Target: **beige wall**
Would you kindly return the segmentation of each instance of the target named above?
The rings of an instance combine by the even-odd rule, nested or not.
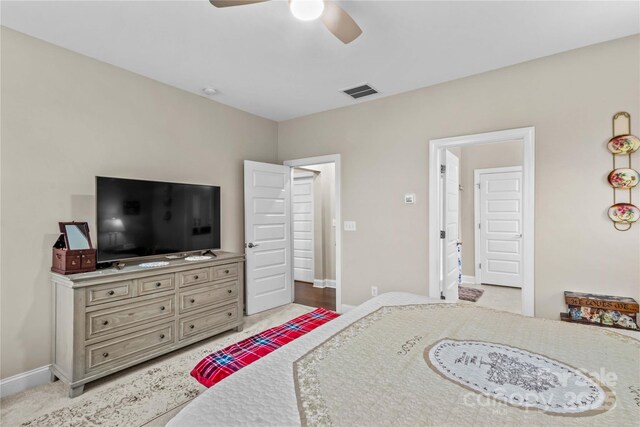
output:
[[[5,377],[49,364],[51,335],[51,286],[47,279],[51,261],[51,248],[57,237],[57,221],[88,221],[94,232],[94,176],[100,175],[221,185],[222,248],[233,251],[243,251],[243,219],[242,160],[247,159],[271,162],[276,160],[277,126],[275,122],[260,118],[54,46],[2,27],[1,172],[2,209],[1,276],[1,377]]]
[[[460,163],[460,184],[463,189],[460,193],[460,222],[462,246],[462,265],[463,275],[474,276],[475,252],[474,246],[475,242],[474,197],[474,170],[479,169],[493,168],[522,165],[523,145],[521,141],[515,141],[502,143],[486,144],[458,148]]]
[[[428,248],[427,242],[428,142],[431,139],[535,125],[536,133],[535,228],[535,316],[557,319],[564,308],[562,290],[591,291],[640,298],[640,223],[627,232],[615,231],[605,213],[613,198],[605,179],[611,167],[611,156],[604,145],[611,136],[611,116],[620,110],[628,111],[633,117],[632,129],[640,130],[640,36],[633,36],[402,94],[279,123],[278,158],[282,160],[338,153],[342,155],[342,194],[343,220],[357,220],[357,232],[343,232],[343,303],[358,304],[370,298],[370,286],[378,286],[380,292],[405,291],[427,294]],[[417,204],[405,206],[402,197],[403,193],[417,193]],[[635,189],[635,200],[640,200],[640,189]],[[636,164],[640,161],[640,154],[635,154]]]

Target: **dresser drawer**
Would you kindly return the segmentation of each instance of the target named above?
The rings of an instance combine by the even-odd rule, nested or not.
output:
[[[225,325],[226,324],[236,322],[238,318],[238,308],[236,303],[234,303],[215,310],[190,316],[180,320],[179,331],[179,341],[190,337]]]
[[[175,322],[168,323],[141,331],[122,337],[91,345],[86,347],[86,371],[88,372],[102,368],[106,368],[111,365],[122,365],[148,354],[158,351],[163,347],[167,347],[174,343],[175,339],[175,332],[174,334]]]
[[[211,306],[220,305],[221,302],[227,302],[238,298],[238,283],[237,282],[231,282],[222,286],[212,286],[187,292],[181,293],[179,299],[179,303],[180,313],[183,313]]]
[[[133,280],[116,282],[86,288],[86,306],[90,306],[98,304],[130,298],[134,296],[134,292]]]
[[[173,274],[165,274],[167,275],[162,275],[147,277],[138,280],[138,295],[144,295],[174,289],[175,287]]]
[[[203,283],[210,282],[210,268],[201,268],[203,269],[191,270],[183,272],[178,272],[177,275],[179,286],[188,286]]]
[[[134,326],[168,317],[172,317],[175,312],[174,295],[171,295],[142,302],[90,312],[86,314],[86,338],[87,340],[106,333],[114,332]]]
[[[238,276],[238,264],[228,264],[224,265],[212,267],[212,280],[215,281],[234,278]]]

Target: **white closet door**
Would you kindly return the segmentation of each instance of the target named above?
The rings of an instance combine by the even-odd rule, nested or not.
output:
[[[522,287],[523,280],[522,255],[522,171],[517,172],[487,173],[480,174],[480,234],[479,257],[481,277],[481,283],[517,287]]]
[[[314,207],[313,176],[297,177],[294,176],[293,189],[293,230],[294,270],[294,280],[314,283]]]
[[[244,168],[246,285],[246,311],[249,315],[292,302],[291,247],[291,187],[290,170],[288,166],[245,161]]]

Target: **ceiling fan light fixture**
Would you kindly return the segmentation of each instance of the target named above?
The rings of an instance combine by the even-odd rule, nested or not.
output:
[[[309,21],[317,19],[321,16],[324,10],[324,0],[290,0],[290,9],[293,15],[298,19],[305,21]]]

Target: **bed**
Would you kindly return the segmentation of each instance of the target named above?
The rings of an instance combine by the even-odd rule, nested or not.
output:
[[[203,393],[173,418],[168,426],[181,426],[414,425],[519,425],[635,425],[640,414],[640,341],[602,329],[526,317],[466,304],[450,304],[407,293],[386,293],[371,300],[237,372]]]

